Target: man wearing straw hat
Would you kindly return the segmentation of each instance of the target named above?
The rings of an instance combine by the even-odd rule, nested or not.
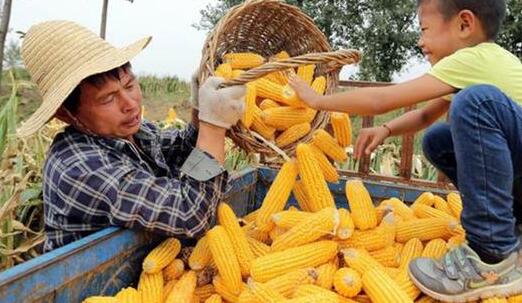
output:
[[[115,48],[92,32],[71,21],[48,21],[32,26],[25,36],[22,47],[22,55],[25,65],[43,98],[42,106],[16,131],[20,137],[30,136],[54,116],[71,125],[55,137],[48,153],[43,172],[43,186],[46,238],[43,250],[49,251],[108,226],[118,226],[144,230],[167,236],[186,238],[198,236],[208,228],[227,183],[227,174],[222,166],[224,159],[224,141],[226,129],[237,122],[243,112],[244,86],[217,89],[223,80],[219,78],[210,78],[199,88],[199,114],[193,112],[193,122],[184,130],[160,130],[152,124],[141,120],[141,90],[129,63],[150,41],[150,36],[123,48]],[[193,92],[193,100],[198,101],[197,87]]]

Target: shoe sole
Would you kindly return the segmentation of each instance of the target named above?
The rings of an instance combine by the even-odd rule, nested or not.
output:
[[[454,295],[447,295],[438,293],[428,289],[425,287],[408,271],[410,278],[415,285],[420,291],[429,296],[437,300],[450,303],[463,303],[475,301],[481,299],[485,299],[495,297],[508,297],[517,295],[522,294],[522,279],[519,279],[508,284],[502,285],[497,285],[484,287],[471,291],[462,294]]]

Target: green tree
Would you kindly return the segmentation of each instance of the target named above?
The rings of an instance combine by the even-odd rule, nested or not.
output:
[[[510,51],[514,54],[519,58],[522,59],[522,2],[519,0],[507,0],[508,8],[508,13],[502,30],[498,39],[498,43]]]

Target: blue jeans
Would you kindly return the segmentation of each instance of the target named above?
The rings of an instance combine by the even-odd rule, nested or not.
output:
[[[477,85],[463,90],[454,96],[450,108],[450,123],[438,123],[427,130],[423,139],[423,151],[428,160],[448,177],[460,191],[463,200],[462,225],[466,231],[469,244],[481,255],[495,259],[502,259],[518,248],[520,244],[517,238],[515,212],[521,220],[520,209],[522,201],[522,190],[520,186],[522,178],[522,108],[496,87],[488,85]]]

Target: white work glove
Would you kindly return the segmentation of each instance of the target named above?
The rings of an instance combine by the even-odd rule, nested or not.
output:
[[[246,88],[244,85],[234,86],[218,89],[219,85],[226,81],[222,78],[216,77],[209,77],[199,89],[199,120],[224,128],[228,129],[238,121],[243,115],[245,109],[244,98],[246,92]]]

